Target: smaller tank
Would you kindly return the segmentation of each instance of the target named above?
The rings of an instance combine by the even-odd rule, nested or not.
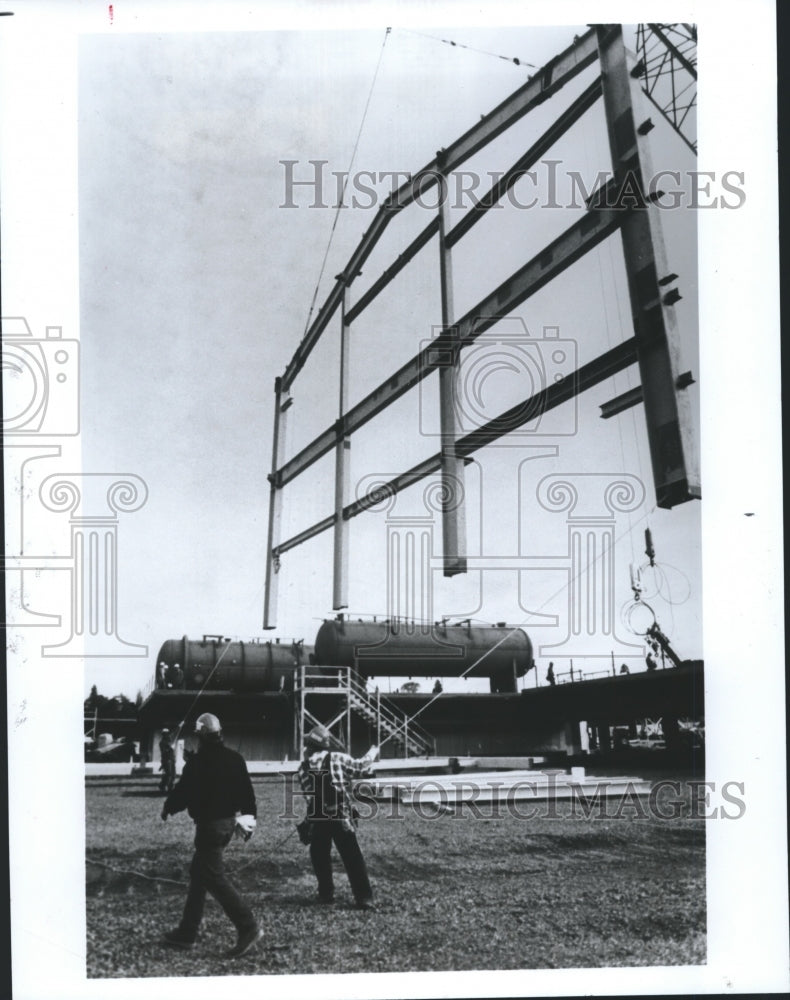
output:
[[[293,691],[296,670],[303,664],[307,664],[312,650],[301,641],[232,641],[218,635],[204,635],[200,641],[190,639],[186,636],[165,641],[157,657],[157,687],[190,690],[219,690],[241,692],[262,692]]]

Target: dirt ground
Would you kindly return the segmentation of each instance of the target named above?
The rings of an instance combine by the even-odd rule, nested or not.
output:
[[[336,866],[336,901],[331,907],[317,905],[308,852],[294,833],[294,819],[282,817],[286,800],[282,779],[255,779],[260,823],[248,845],[235,840],[226,852],[227,867],[259,916],[265,937],[255,951],[233,962],[222,955],[235,941],[235,932],[216,903],[209,899],[201,935],[193,951],[180,953],[157,944],[161,933],[178,925],[185,895],[194,826],[184,813],[162,823],[155,781],[86,784],[87,973],[89,977],[136,977],[519,969],[702,964],[706,957],[705,865],[705,820],[681,816],[663,820],[630,799],[607,802],[604,816],[558,803],[555,817],[524,818],[505,808],[497,815],[434,815],[401,808],[397,819],[387,810],[361,823],[360,840],[376,895],[375,911],[355,911],[342,867]]]

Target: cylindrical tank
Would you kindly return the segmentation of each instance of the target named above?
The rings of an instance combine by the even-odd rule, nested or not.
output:
[[[199,642],[185,636],[178,640],[171,639],[164,642],[157,657],[157,687],[193,690],[221,690],[241,692],[262,692],[293,691],[296,669],[303,663],[307,665],[312,648],[304,645],[301,641],[228,641],[219,636],[205,636]]]
[[[465,622],[453,625],[441,623],[431,625],[415,624],[399,621],[350,621],[340,618],[324,621],[315,639],[316,664],[327,666],[352,666],[363,676],[462,676],[491,678],[491,691],[516,691],[516,678],[524,675],[534,664],[531,640],[524,631],[501,623],[495,626],[474,626]]]

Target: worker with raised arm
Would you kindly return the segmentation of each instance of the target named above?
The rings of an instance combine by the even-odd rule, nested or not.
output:
[[[309,842],[311,862],[318,882],[318,899],[325,904],[334,900],[334,884],[330,849],[334,843],[342,860],[350,883],[356,906],[361,909],[373,909],[373,896],[365,862],[356,836],[356,817],[351,795],[351,781],[372,775],[371,764],[380,757],[378,747],[373,746],[363,758],[355,759],[345,752],[332,749],[332,736],[324,726],[317,726],[305,736],[303,759],[298,770],[300,786],[308,801],[307,818],[301,828],[302,839]]]

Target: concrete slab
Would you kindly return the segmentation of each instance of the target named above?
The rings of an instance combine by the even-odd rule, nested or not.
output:
[[[433,804],[438,805],[459,805],[463,803],[505,803],[528,800],[543,801],[550,799],[577,799],[590,801],[596,797],[649,796],[651,788],[650,781],[637,777],[619,776],[583,776],[552,772],[521,771],[494,772],[475,774],[425,777],[410,781],[400,778],[371,781],[371,796],[384,801],[396,800],[409,805]]]

